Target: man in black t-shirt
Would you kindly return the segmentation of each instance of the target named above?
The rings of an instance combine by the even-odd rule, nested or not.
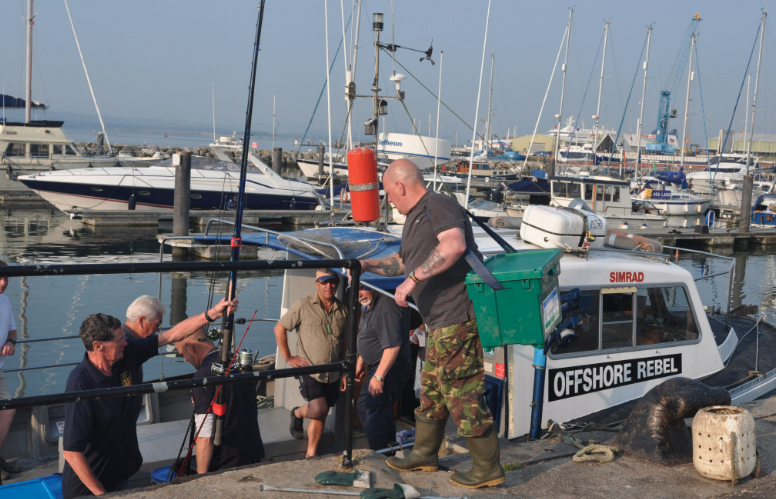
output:
[[[265,455],[259,428],[255,388],[255,383],[250,381],[243,383],[223,385],[223,403],[226,408],[223,423],[221,446],[214,446],[211,439],[215,419],[211,405],[214,401],[217,387],[209,386],[192,390],[192,398],[195,408],[195,415],[196,428],[199,432],[196,443],[197,474],[258,463]],[[211,376],[211,364],[218,359],[219,353],[214,343],[207,338],[205,332],[201,330],[183,341],[176,343],[176,347],[183,357],[197,369],[194,378],[203,378]],[[233,367],[230,373],[234,374],[238,371]]]
[[[412,373],[411,354],[409,341],[410,317],[409,309],[400,307],[389,297],[382,296],[373,291],[362,286],[359,292],[359,301],[362,306],[358,337],[358,349],[359,355],[356,371],[356,381],[367,375],[356,408],[371,449],[376,450],[385,448],[396,439],[393,412],[393,406],[400,396],[402,390]],[[341,389],[345,390],[344,376]]]
[[[420,406],[416,410],[416,436],[413,450],[407,458],[390,457],[386,463],[399,471],[437,471],[438,465],[437,453],[443,440],[446,421],[451,415],[458,427],[459,435],[466,437],[473,463],[473,469],[467,473],[457,472],[451,476],[452,483],[469,488],[497,485],[505,481],[505,474],[499,463],[500,455],[497,434],[490,411],[483,400],[484,376],[482,349],[472,302],[469,298],[464,281],[471,268],[465,257],[481,259],[467,214],[455,200],[443,194],[427,191],[420,171],[410,160],[397,160],[392,163],[383,175],[383,185],[388,199],[406,219],[403,227],[401,244],[398,254],[375,260],[361,261],[362,271],[389,276],[405,275],[405,280],[395,291],[395,302],[407,308],[407,296],[412,296],[429,331],[426,358],[421,378]]]
[[[137,436],[136,425],[137,414],[134,408],[134,396],[65,403],[65,426],[63,440],[63,452],[66,463],[63,471],[62,488],[64,499],[87,495],[98,495],[126,488],[130,477],[140,469],[142,462]],[[138,384],[137,375],[142,364],[157,354],[159,347],[181,340],[192,332],[181,328],[138,340],[127,341],[118,318],[103,314],[95,314],[87,317],[80,326],[80,335],[86,349],[83,361],[71,371],[66,384],[66,392],[119,387]],[[223,315],[228,308],[233,314],[237,306],[237,300],[230,302],[224,299],[212,309],[186,320],[200,328]]]

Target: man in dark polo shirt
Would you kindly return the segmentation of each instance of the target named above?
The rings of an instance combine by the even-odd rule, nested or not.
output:
[[[203,473],[258,463],[265,455],[258,422],[255,386],[254,381],[236,384],[223,385],[223,402],[226,407],[226,412],[224,416],[221,446],[214,446],[212,442],[214,416],[210,406],[214,400],[217,387],[209,386],[192,390],[192,398],[195,408],[195,421],[199,434],[196,440],[196,451],[197,473]],[[219,352],[214,343],[207,338],[206,331],[202,329],[181,342],[176,343],[176,347],[183,357],[197,369],[194,378],[203,378],[211,376],[211,364],[218,359]],[[240,372],[234,367],[229,374],[236,374]]]
[[[356,379],[360,380],[366,372],[366,378],[357,403],[357,410],[371,450],[385,449],[395,438],[393,407],[413,370],[409,340],[410,318],[409,308],[400,307],[390,298],[362,286],[359,292],[359,300],[363,307],[359,324],[358,345],[359,355],[356,372]]]
[[[429,330],[426,358],[422,374],[420,405],[416,410],[416,435],[414,449],[407,458],[390,457],[386,464],[400,471],[436,471],[438,467],[437,453],[443,439],[446,420],[452,415],[460,435],[466,437],[473,463],[473,469],[466,473],[456,472],[450,477],[454,484],[469,488],[497,485],[506,479],[499,461],[500,457],[497,435],[492,416],[483,399],[484,377],[482,350],[472,303],[468,296],[464,281],[471,268],[463,257],[469,249],[471,257],[482,259],[475,242],[470,221],[462,207],[453,199],[443,194],[426,191],[421,171],[409,160],[397,160],[390,165],[383,177],[383,185],[389,200],[401,214],[406,215],[399,253],[379,260],[362,261],[362,271],[389,276],[405,275],[405,281],[396,289],[395,300],[398,305],[407,307],[406,297],[411,294]]]
[[[133,396],[84,401],[65,404],[65,425],[63,441],[65,464],[62,487],[64,499],[87,495],[98,495],[126,488],[129,478],[140,469],[142,462],[136,431],[136,415]],[[103,314],[95,314],[87,317],[81,325],[80,336],[86,348],[83,361],[70,372],[65,392],[110,388],[138,384],[136,378],[139,367],[146,361],[157,354],[159,347],[181,340],[192,332],[178,329],[141,339],[127,341],[118,318]],[[222,300],[215,308],[189,319],[201,327],[221,316],[231,305],[231,311],[236,310],[237,300],[233,302]]]
[[[344,334],[347,324],[348,309],[335,297],[340,277],[330,269],[319,269],[316,273],[316,293],[296,301],[276,325],[274,329],[279,352],[289,366],[298,367],[339,362],[344,356]],[[303,418],[309,418],[307,458],[317,457],[317,448],[324,429],[325,420],[330,408],[334,406],[339,396],[339,371],[321,374],[303,375],[299,377],[301,395],[307,402],[305,406],[296,407],[291,410],[290,434],[297,439],[304,439]],[[297,354],[292,356],[288,345],[287,331],[297,330]]]

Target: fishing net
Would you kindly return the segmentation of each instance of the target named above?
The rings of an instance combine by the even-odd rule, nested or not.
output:
[[[285,233],[278,236],[278,241],[297,251],[330,259],[350,258],[365,259],[378,250],[381,241],[394,241],[399,239],[392,236],[385,236],[374,239],[356,239],[343,235],[336,235],[330,228],[305,230],[302,236],[297,233]],[[336,251],[335,247],[341,251],[342,256]]]

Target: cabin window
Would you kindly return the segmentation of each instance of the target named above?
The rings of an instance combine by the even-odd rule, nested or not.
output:
[[[621,188],[617,186],[614,186],[613,188],[612,201],[615,202],[619,202],[620,200],[620,192]]]
[[[30,146],[30,157],[35,158],[49,158],[49,145],[45,144],[31,143]]]
[[[589,201],[593,199],[593,190],[594,186],[590,184],[585,184],[585,197],[584,199]]]
[[[140,190],[142,191],[138,191],[138,195],[143,196],[147,196],[151,194],[150,191],[144,191]]]
[[[633,345],[633,293],[602,293],[601,297],[602,305],[601,323],[602,325],[602,349],[629,347]]]
[[[664,288],[643,288],[638,290],[637,297],[637,309],[638,313],[636,339],[638,345],[646,345],[699,339],[699,332],[684,287],[666,287]]]
[[[604,193],[604,185],[598,185],[597,183],[596,188],[596,201],[603,201]]]
[[[558,348],[556,343],[552,346],[552,354],[562,354],[595,351],[599,350],[599,338],[600,334],[599,311],[600,295],[599,290],[582,290],[579,311],[572,311],[573,314],[581,316],[582,320],[573,331],[579,336],[568,345],[562,348]]]
[[[567,183],[563,182],[553,182],[553,195],[559,197],[568,197]]]
[[[568,186],[568,197],[576,199],[577,198],[581,198],[581,184],[575,183],[570,183]]]
[[[5,155],[9,157],[24,157],[26,154],[26,143],[9,143],[5,151]]]
[[[72,145],[69,144],[65,146],[65,155],[68,156],[77,156],[77,152],[76,151]]]
[[[52,147],[52,155],[62,155],[63,153],[63,148],[61,144],[53,144]]]

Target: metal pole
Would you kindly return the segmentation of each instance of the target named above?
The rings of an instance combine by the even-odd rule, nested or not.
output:
[[[179,160],[175,172],[174,210],[173,227],[173,236],[189,236],[190,207],[191,163],[192,152],[184,152],[178,156]],[[187,254],[187,248],[173,247],[173,257],[185,258]]]
[[[272,135],[272,142],[273,152],[275,148],[275,133],[276,111],[276,97],[277,96],[273,95],[273,114]],[[274,169],[274,163],[273,164],[273,171]],[[276,171],[277,174],[280,171]],[[274,162],[274,157],[273,156],[273,160]]]
[[[33,0],[27,0],[27,21],[26,19],[27,32],[26,65],[25,113],[25,123],[29,123],[31,121],[32,91],[32,53],[33,31],[33,21],[34,17],[33,8]]]
[[[762,22],[760,43],[757,70],[755,82],[755,87],[752,100],[752,113],[751,126],[749,132],[749,140],[747,144],[746,159],[746,173],[743,180],[740,220],[740,228],[742,232],[749,232],[751,217],[751,202],[753,182],[753,177],[750,172],[751,150],[755,126],[755,121],[756,105],[758,92],[765,28],[765,24],[767,13],[763,11],[762,16]]]
[[[600,109],[605,65],[608,36],[610,23],[606,21],[605,26],[605,32],[602,63],[598,97],[597,109],[595,119],[595,131],[593,149],[593,162],[595,166],[595,158],[597,153],[600,113]]]
[[[331,214],[332,220],[334,215],[334,180],[333,157],[331,126],[331,113],[330,78],[329,61],[328,28],[328,0],[324,0],[325,16],[325,35],[326,71],[327,105],[328,131],[329,164],[330,174],[330,184],[329,188],[330,198]]]
[[[96,97],[85,62],[77,35],[71,15],[67,1],[65,0],[65,4],[77,47],[82,63],[87,81],[95,106],[105,139],[108,146],[108,152],[112,152],[111,146],[109,141]]]
[[[684,124],[682,138],[682,147],[680,165],[682,167],[684,166],[685,150],[688,117],[690,96],[691,84],[693,77],[692,65],[693,61],[693,51],[695,44],[695,33],[691,37],[691,43],[689,65],[687,87],[686,104],[684,118]]]
[[[473,134],[470,152],[470,158],[466,192],[464,203],[464,207],[468,207],[468,202],[470,191],[474,152],[475,143],[480,99],[485,56],[488,36],[489,23],[491,0],[488,0],[488,8],[487,13],[485,35],[484,40],[480,75],[479,81],[475,117],[473,127]]]
[[[231,253],[230,262],[239,262],[240,249],[242,242],[241,236],[242,218],[244,209],[246,177],[251,133],[252,116],[258,57],[263,19],[265,0],[261,0],[255,37],[248,102],[243,143],[238,199],[233,236],[231,242]],[[224,314],[221,331],[222,339],[219,363],[225,370],[231,354],[232,339],[234,328],[234,314]],[[228,300],[233,300],[236,293],[237,271],[230,272],[226,296]],[[223,416],[216,416],[213,444],[217,446],[221,444],[223,428]],[[223,391],[219,391],[217,404],[223,404]]]
[[[490,80],[489,95],[488,113],[486,138],[485,139],[488,145],[488,149],[491,149],[491,125],[492,103],[492,82],[493,78],[494,58],[494,51],[492,51],[491,58]],[[485,149],[485,147],[482,148]]]
[[[726,331],[729,330],[729,318],[731,306],[732,297],[733,283],[735,271],[735,259],[731,263],[731,267],[729,273],[729,287],[727,308],[726,315]]]
[[[569,48],[571,29],[571,24],[573,12],[573,8],[571,8],[569,13],[568,30],[566,41],[566,45],[565,58],[562,67],[562,74],[563,72],[561,95],[559,114],[557,115],[558,121],[558,127],[556,135],[555,148],[551,174],[555,175],[555,165],[558,160],[560,138],[560,134],[562,126],[562,114],[564,101],[568,59],[569,53]]]
[[[347,79],[349,67],[348,66],[348,60],[347,56],[348,52],[347,46],[346,29],[344,15],[344,0],[340,0],[341,6],[342,34],[343,32],[343,58],[345,69],[346,81],[346,85],[350,82]],[[351,122],[349,112],[346,117],[348,130],[347,143],[347,150],[349,151],[352,147],[352,143]]]
[[[325,145],[317,145],[318,159],[318,172],[319,180],[323,175],[324,169]]]
[[[637,150],[635,174],[636,181],[638,181],[638,177],[641,153],[641,137],[643,120],[644,106],[646,88],[648,72],[648,66],[650,50],[652,25],[648,26],[648,33],[646,57],[644,64],[644,77],[642,94],[640,115],[637,128],[638,139],[637,140]]]
[[[438,102],[436,126],[436,142],[434,162],[434,168],[433,191],[436,191],[437,178],[438,172],[437,166],[438,156],[439,134],[439,120],[440,116],[441,96],[442,77],[443,57],[443,52],[440,52],[439,86],[438,95]]]
[[[342,462],[342,467],[350,467],[354,465],[352,453],[353,449],[353,419],[355,383],[354,376],[357,357],[357,339],[360,304],[357,299],[361,274],[361,264],[356,260],[350,270],[350,293],[347,337],[348,347],[346,357],[348,368],[345,372],[346,378],[346,390],[345,427],[344,438],[345,450]]]
[[[543,408],[544,391],[546,372],[546,355],[543,348],[535,348],[533,365],[534,369],[534,375],[533,398],[531,405],[530,439],[539,439],[541,435],[542,416]]]

